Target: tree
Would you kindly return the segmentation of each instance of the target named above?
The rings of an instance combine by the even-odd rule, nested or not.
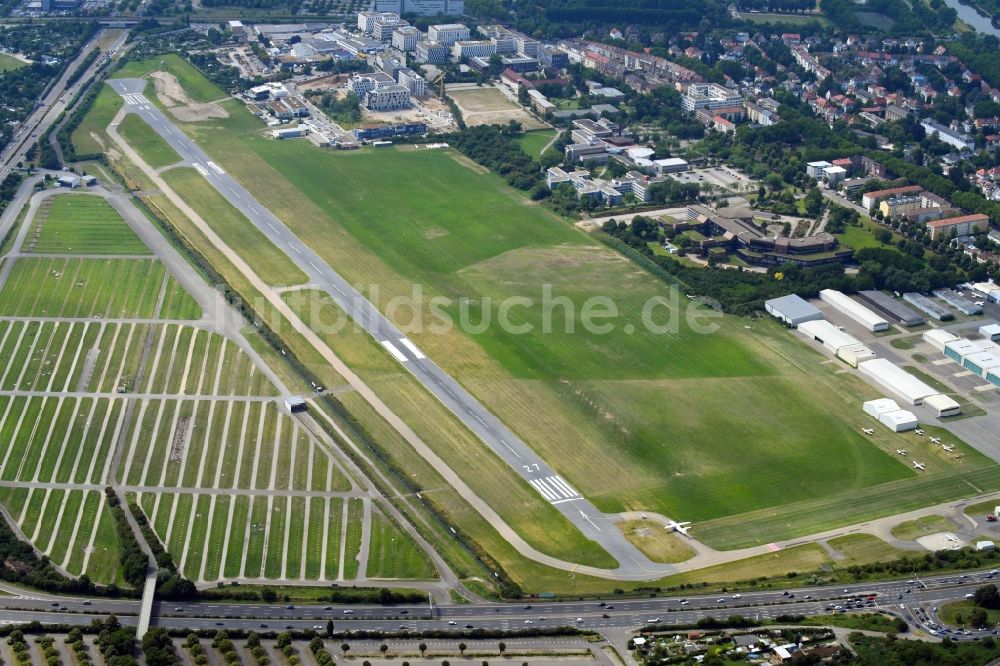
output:
[[[427,647],[426,643],[419,643],[418,648],[422,658],[423,658],[424,654],[427,649]]]
[[[975,607],[969,612],[968,619],[970,625],[974,628],[981,628],[987,625],[988,616],[986,610],[980,607]]]
[[[1000,608],[1000,593],[995,584],[990,584],[979,588],[975,591],[974,600],[976,605],[988,609],[995,609]]]
[[[345,642],[340,645],[342,652],[345,657],[350,648],[349,644]]]
[[[464,642],[460,642],[458,646],[459,652],[460,650],[460,655],[464,657],[464,651],[466,650],[467,646]]]
[[[383,658],[389,648],[387,644],[383,643],[382,643],[379,648],[379,649],[383,656]]]
[[[501,655],[505,652],[506,648],[506,647],[505,643],[501,641],[498,645],[498,649]]]
[[[332,638],[334,633],[334,624],[331,618],[327,623],[326,628],[327,637]]]

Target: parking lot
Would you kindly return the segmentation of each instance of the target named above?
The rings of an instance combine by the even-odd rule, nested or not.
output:
[[[735,192],[749,191],[756,188],[757,184],[746,176],[733,169],[723,166],[718,167],[709,167],[693,169],[687,172],[670,174],[676,181],[687,183],[710,184],[714,186]]]

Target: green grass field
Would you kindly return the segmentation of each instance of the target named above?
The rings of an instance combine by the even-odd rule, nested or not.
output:
[[[373,511],[369,556],[367,567],[367,576],[377,578],[408,578],[425,579],[434,577],[434,570],[429,560],[412,539],[378,511]]]
[[[478,323],[486,312],[496,319],[500,300],[518,295],[541,301],[540,285],[551,285],[553,296],[569,298],[578,313],[590,296],[606,296],[619,310],[616,328],[607,334],[567,333],[563,308],[554,308],[550,333],[541,334],[545,313],[541,307],[517,309],[515,323],[534,326],[534,333],[517,335],[493,326],[478,334],[414,335],[419,344],[500,415],[603,509],[646,508],[702,520],[727,515],[736,505],[748,510],[791,501],[842,487],[842,477],[858,488],[911,475],[903,466],[873,448],[818,397],[833,385],[843,394],[844,383],[831,376],[818,383],[810,377],[813,368],[789,368],[782,358],[760,353],[758,341],[740,333],[734,321],[725,321],[720,333],[702,336],[687,330],[660,335],[641,329],[642,308],[651,298],[669,296],[662,284],[498,183],[494,176],[477,173],[443,152],[388,151],[333,155],[299,144],[268,142],[245,130],[246,115],[231,107],[231,118],[208,129],[201,125],[186,127],[304,239],[356,284],[378,284],[382,303],[417,282],[430,294],[469,300],[468,319]],[[412,204],[373,217],[369,210],[386,172],[394,173],[393,193]],[[841,453],[829,457],[840,469],[822,471],[810,461],[831,446]],[[754,487],[734,483],[751,463],[764,477]],[[620,468],[620,486],[601,472],[609,468]],[[443,309],[455,321],[463,314],[455,303]],[[699,447],[673,447],[672,441],[698,441]],[[625,323],[638,328],[626,334]]]
[[[555,135],[555,130],[535,130],[537,131],[526,132],[521,136],[517,140],[523,150],[533,158],[537,160],[541,157],[543,148],[548,144]]]
[[[77,154],[82,155],[93,155],[103,153],[110,144],[105,131],[117,112],[122,108],[123,104],[122,98],[107,84],[103,84],[91,109],[85,116],[82,122],[73,132],[71,136],[71,141]]]
[[[232,101],[223,103],[231,117],[183,126],[208,152],[344,276],[365,289],[383,307],[418,283],[426,296],[450,297],[451,303],[422,315],[445,313],[454,320],[464,314],[473,322],[500,317],[500,303],[517,295],[536,301],[506,311],[512,322],[534,328],[526,333],[489,325],[481,332],[412,333],[414,340],[604,510],[650,509],[697,522],[696,535],[721,548],[764,543],[998,486],[997,466],[978,456],[961,461],[937,460],[933,472],[919,476],[891,455],[891,437],[863,438],[856,404],[876,392],[769,322],[755,322],[747,332],[740,321],[726,318],[713,335],[697,335],[687,327],[656,334],[640,324],[650,299],[672,296],[661,283],[453,153],[395,149],[344,154],[319,151],[303,143],[268,141],[257,122]],[[483,447],[425,394],[366,338],[339,333],[334,349],[368,380],[384,379],[377,389],[420,435],[448,457],[478,493],[488,494],[490,485],[513,489],[498,501],[502,513],[529,515],[545,503],[521,489],[511,470],[480,462]],[[607,297],[619,311],[608,333],[565,331],[564,302],[577,310],[594,296]],[[404,449],[391,449],[425,488],[441,488],[434,474]],[[533,541],[552,539],[558,519],[541,511]],[[540,285],[549,285],[557,300],[547,333]],[[391,180],[392,197],[408,205],[373,209]],[[450,507],[455,500],[448,489],[435,490],[435,501]],[[356,413],[366,413],[361,401],[347,394],[343,401]],[[133,74],[157,68],[157,62],[132,63]],[[287,299],[301,309],[311,305],[291,293]],[[495,550],[506,563],[512,555],[500,545]],[[396,322],[405,327],[406,313],[397,309]],[[366,427],[384,429],[367,414]],[[477,479],[483,468],[496,473]]]
[[[28,65],[25,62],[5,53],[0,53],[0,73],[15,70]]]
[[[902,523],[893,528],[891,532],[895,538],[913,540],[919,537],[939,532],[950,531],[958,529],[954,522],[942,516],[935,515],[931,515]]]
[[[0,294],[0,312],[21,316],[118,317],[152,317],[165,275],[162,264],[155,260],[121,259],[32,259],[18,259]]]
[[[161,55],[153,59],[140,61],[136,60],[130,61],[114,74],[118,78],[141,78],[155,71],[165,71],[174,75],[193,101],[202,103],[214,101],[226,96],[226,93],[206,79],[198,70],[180,56],[176,54],[171,53]],[[151,83],[146,90],[147,97],[151,99],[155,98]]]
[[[43,204],[26,241],[27,245],[24,249],[39,253],[84,254],[131,254],[142,255],[149,254],[149,250],[105,199],[93,196],[66,194],[52,197]]]
[[[181,158],[139,115],[133,113],[127,115],[119,126],[118,130],[123,139],[127,141],[149,165],[155,168],[167,166],[179,162]]]
[[[233,247],[238,248],[261,278],[272,285],[290,285],[304,283],[308,278],[288,257],[276,247],[242,214],[223,197],[195,170],[188,168],[175,168],[163,174],[164,179],[191,207],[206,219],[211,221],[213,228]]]

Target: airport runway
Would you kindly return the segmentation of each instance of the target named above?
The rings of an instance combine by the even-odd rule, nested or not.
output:
[[[123,98],[125,111],[139,115],[189,164],[268,238],[308,275],[310,282],[326,293],[392,356],[444,404],[473,432],[527,481],[542,497],[556,508],[588,538],[598,543],[621,564],[615,572],[619,578],[646,579],[674,574],[676,567],[651,561],[627,540],[610,518],[597,509],[529,447],[406,337],[349,283],[298,238],[278,219],[188,137],[143,93],[147,82],[140,79],[113,79],[108,82]]]

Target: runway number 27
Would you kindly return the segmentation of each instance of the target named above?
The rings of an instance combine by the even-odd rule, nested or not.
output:
[[[527,473],[535,472],[539,471],[540,468],[538,464],[532,464],[528,465],[524,465],[523,468]]]

